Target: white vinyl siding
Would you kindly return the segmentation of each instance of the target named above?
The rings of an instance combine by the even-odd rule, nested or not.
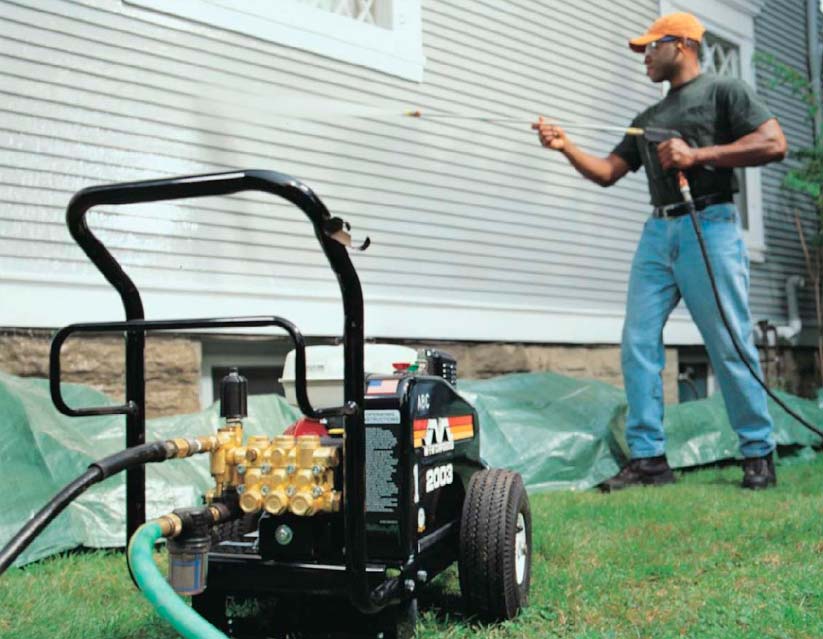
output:
[[[785,289],[785,281],[794,275],[806,276],[802,251],[794,222],[794,212],[799,214],[809,237],[818,224],[816,211],[811,199],[781,188],[788,169],[800,167],[801,161],[790,155],[785,161],[763,167],[764,220],[768,249],[766,263],[753,265],[750,296],[754,320],[767,319],[777,325],[785,324],[788,319]],[[804,3],[791,0],[771,0],[765,4],[757,22],[756,40],[758,50],[775,55],[779,61],[792,67],[804,74],[808,72],[806,52],[806,17]],[[758,69],[758,90],[777,117],[786,136],[790,151],[813,145],[813,128],[802,101],[786,86],[772,86],[772,76]],[[800,314],[803,319],[804,332],[808,337],[807,345],[815,344],[813,288],[808,285],[799,289]]]
[[[421,3],[426,78],[422,85],[374,70],[176,17],[127,11],[118,0],[52,1],[0,1],[0,227],[0,283],[3,299],[0,326],[45,326],[122,317],[119,300],[72,242],[65,228],[64,209],[74,191],[93,184],[243,168],[266,168],[294,175],[315,190],[331,210],[374,241],[366,253],[353,255],[364,285],[369,336],[580,343],[619,341],[629,264],[650,205],[642,170],[607,191],[581,179],[561,156],[540,148],[528,123],[536,114],[602,124],[625,124],[660,95],[625,42],[643,31],[657,14],[657,2],[601,1],[582,4],[537,1],[429,0]],[[301,212],[279,199],[255,194],[96,210],[90,222],[143,291],[148,318],[276,314],[293,319],[307,334],[332,335],[342,332],[337,287]],[[524,124],[445,123],[401,117],[407,108],[447,112],[523,115]],[[328,109],[321,121],[285,117],[276,106],[295,97]],[[574,139],[592,153],[606,155],[620,139],[610,134],[575,132]],[[669,325],[667,337],[683,343],[700,340],[688,318],[680,312]],[[378,119],[349,118],[352,104],[384,109]]]

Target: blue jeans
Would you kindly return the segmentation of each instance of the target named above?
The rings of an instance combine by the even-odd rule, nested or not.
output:
[[[739,437],[741,451],[744,457],[762,456],[774,450],[773,425],[767,410],[766,395],[740,359],[733,346],[718,312],[690,216],[685,215],[672,219],[649,218],[646,223],[632,264],[621,350],[621,361],[629,409],[626,426],[626,438],[633,459],[664,455],[662,370],[666,361],[662,335],[664,324],[682,296],[702,336],[725,403],[730,422]],[[698,214],[725,313],[750,364],[761,375],[757,352],[753,342],[751,314],[748,307],[749,265],[737,211],[733,204],[717,204],[702,210]]]

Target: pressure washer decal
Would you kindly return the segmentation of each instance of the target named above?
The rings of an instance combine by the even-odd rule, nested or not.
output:
[[[426,471],[426,487],[425,492],[428,493],[432,492],[437,489],[453,483],[453,465],[450,463],[445,465],[431,468]]]
[[[382,424],[401,424],[401,416],[399,410],[366,410],[365,413],[364,423],[367,425]]]
[[[430,393],[423,393],[418,396],[417,403],[417,407],[418,413],[424,414],[428,412],[430,408]]]
[[[443,417],[427,419],[414,419],[414,441],[416,449],[422,447],[424,456],[429,456],[453,450],[455,441],[474,437],[473,415],[462,415],[464,416]]]
[[[399,379],[374,379],[368,381],[366,395],[385,394],[396,394]]]

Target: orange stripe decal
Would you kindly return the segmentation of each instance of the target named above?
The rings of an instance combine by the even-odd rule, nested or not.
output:
[[[453,441],[468,439],[474,437],[474,423],[473,414],[465,415],[453,416],[445,418],[447,422],[449,432]],[[413,420],[413,438],[415,447],[419,447],[424,446],[430,422],[437,424],[438,422],[442,425],[443,418],[419,418]]]

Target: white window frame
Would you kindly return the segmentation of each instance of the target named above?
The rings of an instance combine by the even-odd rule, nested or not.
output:
[[[755,18],[761,11],[765,0],[660,0],[660,15],[681,11],[691,13],[699,18],[707,30],[738,47],[740,56],[741,78],[756,91],[756,79],[754,66],[752,61],[755,45]],[[756,167],[745,168],[745,190],[749,228],[743,232],[751,261],[764,262],[766,250],[763,219],[761,168]]]
[[[422,48],[421,0],[392,0],[391,25],[386,27],[365,23],[293,0],[153,0],[122,0],[125,4],[179,17],[272,42],[312,52],[331,58],[373,69],[409,80],[422,82],[425,59]]]

